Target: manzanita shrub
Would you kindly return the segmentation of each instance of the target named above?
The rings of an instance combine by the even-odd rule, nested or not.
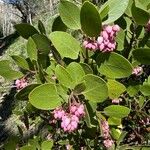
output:
[[[51,33],[47,34],[43,24],[40,20],[37,29],[31,25],[23,23],[14,26],[19,35],[27,40],[27,58],[15,55],[10,56],[20,69],[16,71],[11,68],[9,60],[4,60],[0,61],[0,75],[9,80],[15,80],[13,85],[17,88],[15,98],[18,103],[24,102],[24,106],[16,113],[23,117],[24,126],[18,126],[20,134],[20,139],[15,143],[15,148],[22,150],[47,150],[51,149],[84,150],[91,150],[115,149],[119,150],[128,149],[149,149],[148,146],[150,138],[149,120],[150,76],[149,78],[150,71],[149,67],[150,63],[150,2],[147,0],[124,0],[92,1],[88,0],[82,1],[73,1],[61,0],[58,7],[59,12],[58,16],[54,19],[52,26]],[[32,126],[31,122],[37,122],[41,122],[42,126],[37,134],[24,141],[24,130],[29,130]],[[45,134],[41,135],[43,129]]]

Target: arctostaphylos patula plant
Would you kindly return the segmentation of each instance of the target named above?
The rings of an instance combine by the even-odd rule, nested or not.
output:
[[[27,58],[15,55],[11,56],[20,69],[19,71],[14,71],[7,60],[0,61],[0,75],[9,80],[15,80],[14,85],[18,89],[15,98],[19,101],[26,101],[25,111],[28,128],[31,128],[30,120],[34,121],[34,119],[39,118],[39,122],[42,122],[43,126],[35,137],[27,141],[20,140],[17,145],[21,150],[28,149],[69,149],[84,149],[135,149],[131,145],[143,147],[148,145],[148,135],[145,131],[149,131],[149,113],[147,109],[149,104],[150,88],[149,75],[145,69],[150,63],[149,34],[149,2],[143,2],[140,0],[107,0],[104,4],[87,1],[82,2],[78,1],[71,2],[66,0],[61,0],[58,6],[59,14],[54,20],[51,33],[47,34],[43,24],[40,20],[37,30],[33,25],[22,23],[14,26],[19,35],[27,40]],[[144,124],[144,130],[141,130],[140,124]],[[42,131],[47,132],[42,137]],[[23,135],[21,127],[19,129]],[[137,124],[138,118],[141,119]]]

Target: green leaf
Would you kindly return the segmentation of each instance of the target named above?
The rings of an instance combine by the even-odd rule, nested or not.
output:
[[[46,31],[44,25],[40,19],[38,22],[38,28],[41,34],[46,34]]]
[[[67,26],[63,23],[60,17],[61,16],[57,16],[54,21],[52,25],[52,32],[55,31],[66,31],[67,30]]]
[[[81,10],[80,15],[81,27],[84,33],[85,32],[88,36],[93,37],[95,37],[99,35],[102,28],[101,18],[100,17],[99,13],[96,8],[93,4],[87,1],[86,1],[81,8]]]
[[[111,128],[111,133],[112,137],[116,140],[118,140],[121,134],[121,131],[119,129]]]
[[[40,34],[36,34],[32,36],[32,38],[36,45],[36,47],[40,55],[41,54],[48,55],[50,51],[51,47],[51,43],[49,39],[44,35]]]
[[[130,109],[124,106],[116,105],[111,105],[105,108],[104,109],[104,113],[108,116],[118,118],[123,118],[127,116],[128,116],[129,112],[130,114]]]
[[[71,88],[72,86],[73,79],[72,78],[68,71],[63,67],[61,65],[57,65],[55,71],[56,76],[60,83],[65,86]]]
[[[102,20],[108,15],[109,9],[109,5],[103,5],[100,10],[99,13],[100,11],[100,16]]]
[[[0,76],[1,76],[8,80],[14,80],[22,77],[23,75],[21,72],[12,70],[10,66],[10,64],[9,60],[3,60],[1,61],[0,62]]]
[[[141,84],[140,89],[141,93],[145,96],[150,96],[150,84],[146,83],[142,85]]]
[[[71,76],[73,80],[75,83],[76,84],[80,83],[80,82],[85,74],[83,69],[82,69],[81,65],[75,62],[73,62],[69,64],[66,69],[67,69],[67,70]]]
[[[24,38],[27,39],[31,36],[35,35],[33,34],[38,34],[39,33],[34,27],[29,24],[25,23],[20,23],[22,24],[18,24],[14,25],[15,28],[19,34],[20,35]]]
[[[20,150],[35,150],[37,149],[33,146],[26,146],[28,145],[21,147]]]
[[[31,37],[28,39],[27,46],[27,53],[30,59],[33,60],[37,60],[37,50],[36,45],[33,39]]]
[[[78,57],[79,52],[81,49],[80,44],[77,40],[67,33],[58,31],[54,31],[56,32],[52,32],[50,35],[50,38],[54,46],[58,51],[62,57],[67,57],[73,59],[77,59]]]
[[[103,5],[109,5],[108,19],[102,23],[107,24],[114,22],[115,21],[123,15],[128,5],[129,1],[130,0],[108,0],[108,2],[105,2],[107,3]]]
[[[23,57],[15,55],[10,56],[12,57],[12,58],[18,66],[22,68],[22,69],[29,70],[29,66],[28,63]]]
[[[16,99],[19,100],[28,100],[28,96],[31,91],[36,87],[40,85],[41,84],[31,84],[27,86],[18,92],[15,96]]]
[[[150,16],[149,17],[149,13],[141,8],[136,7],[134,2],[132,5],[131,11],[132,15],[132,16],[135,21],[138,25],[146,25],[148,21]]]
[[[136,60],[142,64],[149,65],[150,65],[150,49],[148,48],[138,48],[140,49],[135,49],[132,53],[133,56],[135,60]]]
[[[48,141],[44,141],[41,146],[42,150],[48,150],[52,149],[53,145],[53,141],[47,140]]]
[[[120,118],[110,117],[108,119],[108,124],[111,125],[119,125],[117,126],[121,125],[121,119]]]
[[[129,85],[128,89],[127,87],[127,93],[131,96],[129,97],[134,97],[139,91],[140,86],[138,85]]]
[[[110,78],[122,78],[129,77],[132,73],[132,68],[133,70],[132,66],[128,60],[119,54],[113,52],[108,55],[109,54],[102,54],[102,55],[104,58],[104,62],[99,66],[98,71],[102,74]],[[101,58],[101,54],[100,54],[97,59],[99,59],[96,61],[102,61],[98,58]]]
[[[108,88],[108,92],[109,98],[114,99],[119,97],[126,89],[126,87],[124,85],[117,81],[113,80],[108,80],[107,84]]]
[[[93,70],[92,69],[88,64],[84,63],[80,63],[81,66],[85,73],[86,74],[93,74]]]
[[[73,94],[80,94],[86,89],[85,82],[81,82],[83,83],[79,83],[78,85],[76,85],[73,92],[75,93]]]
[[[83,78],[83,79],[85,82],[85,84],[86,88],[84,92],[81,93],[85,96],[86,100],[87,99],[94,102],[101,102],[105,100],[108,96],[108,89],[106,84],[104,80],[97,76],[88,74],[89,75],[85,75]]]
[[[29,102],[35,107],[39,109],[46,110],[53,109],[61,105],[61,99],[58,95],[56,88],[54,84],[50,84],[51,83],[47,84],[44,84],[37,87],[32,90],[29,95]]]
[[[116,39],[117,45],[117,49],[118,51],[122,51],[124,48],[124,42],[125,34],[123,30],[121,28],[121,32],[120,30],[119,33],[117,35]]]
[[[71,29],[80,29],[80,9],[73,3],[68,1],[62,0],[61,0],[59,6],[59,13],[61,18],[65,25]]]

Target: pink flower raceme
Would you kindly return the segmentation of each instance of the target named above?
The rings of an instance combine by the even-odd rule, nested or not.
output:
[[[15,83],[17,90],[20,90],[28,85],[27,80],[23,78],[21,79],[17,79],[15,82]]]
[[[120,98],[115,98],[117,99],[112,99],[112,103],[114,104],[118,104],[123,100]]]
[[[61,127],[62,127],[65,132],[71,132],[77,129],[79,121],[79,119],[76,115],[66,114],[64,114],[66,115],[62,117]]]
[[[68,108],[66,112],[62,107],[58,108],[56,108],[53,112],[54,117],[56,120],[60,120],[61,122],[61,128],[66,132],[72,132],[76,130],[78,126],[79,122],[79,118],[80,119],[85,115],[84,106],[83,104],[77,103],[72,103],[69,107],[69,111]]]
[[[75,104],[74,104],[70,106],[70,113],[75,115],[80,118],[84,116],[85,112],[84,109],[84,105],[82,104],[77,104],[79,103]]]
[[[117,25],[112,25],[114,26],[107,25],[109,26],[104,26],[100,36],[99,36],[97,40],[98,46],[100,51],[105,52],[109,52],[113,51],[116,47],[115,36],[116,38],[117,32],[121,31],[120,30],[120,27]]]
[[[113,144],[114,143],[110,136],[109,131],[109,126],[107,121],[102,120],[101,122],[101,126],[103,134],[104,139],[103,143],[106,148],[110,148]]]
[[[141,74],[143,71],[142,67],[137,66],[137,67],[134,68],[132,72],[132,74],[136,75],[137,76],[141,75]]]
[[[109,26],[111,25],[104,25],[99,37],[98,37],[96,41],[91,39],[86,40],[83,42],[83,46],[87,49],[89,49],[93,51],[95,51],[99,49],[102,52],[109,52],[113,51],[116,47],[116,45],[115,38],[117,34],[120,30],[120,27],[117,25]]]
[[[114,143],[112,139],[105,139],[103,142],[103,143],[106,148],[110,148],[113,144]]]
[[[65,111],[61,108],[57,108],[53,111],[54,115],[54,118],[58,120],[61,120],[64,115],[65,115]]]
[[[97,50],[98,46],[97,42],[90,40],[86,40],[83,42],[83,46],[87,49],[89,49],[95,51]]]

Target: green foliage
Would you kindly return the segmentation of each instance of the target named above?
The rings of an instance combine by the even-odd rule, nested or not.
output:
[[[119,118],[123,118],[127,116],[128,116],[129,112],[130,114],[130,109],[124,106],[118,105],[111,105],[109,106],[104,109],[104,113],[109,116],[112,117]]]
[[[80,29],[80,10],[77,5],[76,5],[73,3],[69,1],[63,0],[61,0],[59,6],[59,10],[60,16],[65,25],[71,29]]]
[[[64,32],[56,31],[54,33],[53,31],[50,35],[50,39],[52,42],[54,46],[58,51],[62,57],[68,57],[72,59],[77,59],[78,57],[79,51],[81,50],[80,43],[74,38],[69,34]]]
[[[132,72],[132,66],[129,61],[122,56],[114,52],[109,55],[99,55],[97,59],[97,61],[101,61],[101,57],[106,57],[106,58],[99,68],[98,69],[99,72],[104,75],[110,78],[122,78],[130,76]]]
[[[83,79],[85,82],[86,88],[84,92],[82,92],[87,100],[93,101],[94,102],[101,102],[105,100],[108,96],[108,90],[107,86],[105,82],[102,78],[98,77],[99,76],[92,75],[88,74],[90,75],[85,75],[83,78]]]
[[[19,34],[20,35],[24,38],[27,39],[31,36],[35,34],[38,34],[38,32],[34,27],[29,24],[23,23],[19,24],[18,24],[14,26],[17,31]]]
[[[98,36],[100,32],[102,27],[101,23],[101,19],[98,11],[95,6],[91,3],[86,1],[87,2],[84,2],[83,6],[82,6],[80,15],[81,27],[83,31],[87,36],[94,37]]]

